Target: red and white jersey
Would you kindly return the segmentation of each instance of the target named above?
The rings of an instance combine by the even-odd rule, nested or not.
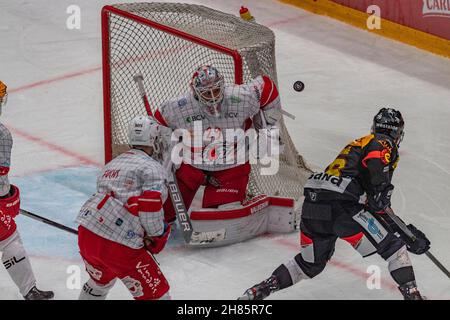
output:
[[[97,180],[97,192],[88,199],[81,209],[76,221],[90,231],[104,238],[136,249],[143,247],[143,235],[158,236],[164,233],[164,216],[162,206],[167,197],[166,174],[161,164],[141,150],[133,149],[120,155],[105,165]]]
[[[280,108],[280,100],[277,89],[273,81],[268,76],[259,76],[244,85],[230,85],[225,87],[223,100],[220,107],[221,116],[217,118],[207,114],[192,92],[188,92],[174,99],[165,102],[159,109],[162,122],[173,130],[184,129],[195,134],[194,127],[201,126],[202,137],[196,136],[191,142],[191,150],[197,161],[192,160],[189,164],[202,170],[217,171],[228,169],[243,164],[236,161],[237,157],[234,158],[234,162],[230,163],[222,157],[214,157],[213,153],[217,151],[219,146],[225,155],[236,147],[234,142],[227,143],[226,129],[238,129],[247,130],[251,124],[250,120],[262,109]]]
[[[9,193],[10,189],[10,183],[8,177],[10,167],[11,157],[11,151],[13,143],[12,137],[10,132],[4,125],[0,123],[0,196],[4,196]]]

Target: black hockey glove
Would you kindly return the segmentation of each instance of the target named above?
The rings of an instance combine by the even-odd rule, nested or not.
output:
[[[426,252],[430,249],[430,242],[423,232],[418,229],[413,225],[409,224],[407,227],[414,235],[417,239],[413,240],[406,235],[402,234],[401,232],[401,237],[404,241],[407,247],[407,250],[413,253],[418,255],[422,254]]]
[[[386,208],[391,206],[391,197],[394,187],[392,184],[389,184],[380,191],[375,193],[374,195],[368,195],[368,207],[370,212],[374,213],[383,214]]]

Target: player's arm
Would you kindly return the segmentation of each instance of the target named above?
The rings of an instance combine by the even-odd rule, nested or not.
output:
[[[19,213],[20,205],[20,195],[19,188],[13,185],[9,182],[8,174],[10,169],[10,160],[12,145],[12,138],[10,132],[6,128],[2,128],[0,135],[0,210],[4,213],[10,216],[15,217]]]
[[[377,140],[375,137],[364,150],[363,153],[362,166],[368,170],[369,174],[369,181],[366,181],[368,188],[367,193],[369,209],[374,212],[384,212],[385,209],[391,205],[391,197],[394,187],[391,183],[392,174],[391,171],[391,164],[390,162],[393,156],[392,153],[393,148],[392,143],[388,140]]]
[[[254,93],[256,97],[259,102],[258,108],[255,110],[255,114],[253,118],[254,125],[256,129],[258,129],[275,126],[281,118],[281,107],[279,94],[275,82],[269,77],[264,75],[257,78],[257,84],[253,86]]]
[[[159,253],[164,247],[168,239],[171,229],[170,225],[165,222],[164,217],[163,204],[167,198],[167,189],[165,176],[160,172],[156,172],[153,168],[144,174],[144,178],[143,193],[138,197],[139,217],[140,221],[146,233],[144,240],[147,249],[154,254]]]

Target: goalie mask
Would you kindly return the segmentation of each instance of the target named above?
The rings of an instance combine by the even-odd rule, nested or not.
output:
[[[0,113],[1,115],[2,107],[6,105],[7,101],[8,94],[7,93],[7,87],[1,80],[0,83]]]
[[[392,108],[382,108],[375,116],[373,122],[372,133],[384,134],[392,138],[398,147],[403,139],[404,133],[404,121],[402,116],[400,112]]]
[[[161,125],[154,120],[147,116],[137,116],[130,122],[128,135],[129,139],[129,144],[132,146],[148,146],[153,148],[153,152],[151,156],[162,163],[165,154],[169,151],[171,134],[171,129]]]
[[[216,117],[220,117],[221,107],[224,94],[224,78],[214,66],[206,65],[198,68],[195,72],[191,81],[191,86],[195,96],[201,104],[207,115]]]

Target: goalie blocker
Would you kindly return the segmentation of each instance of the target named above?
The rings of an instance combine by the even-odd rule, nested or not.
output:
[[[297,203],[291,198],[276,197],[260,195],[241,205],[229,206],[225,205],[220,208],[192,209],[189,212],[190,218],[194,232],[188,245],[192,246],[213,247],[227,245],[243,241],[265,233],[288,233],[297,230],[300,222],[300,213],[301,203]]]

